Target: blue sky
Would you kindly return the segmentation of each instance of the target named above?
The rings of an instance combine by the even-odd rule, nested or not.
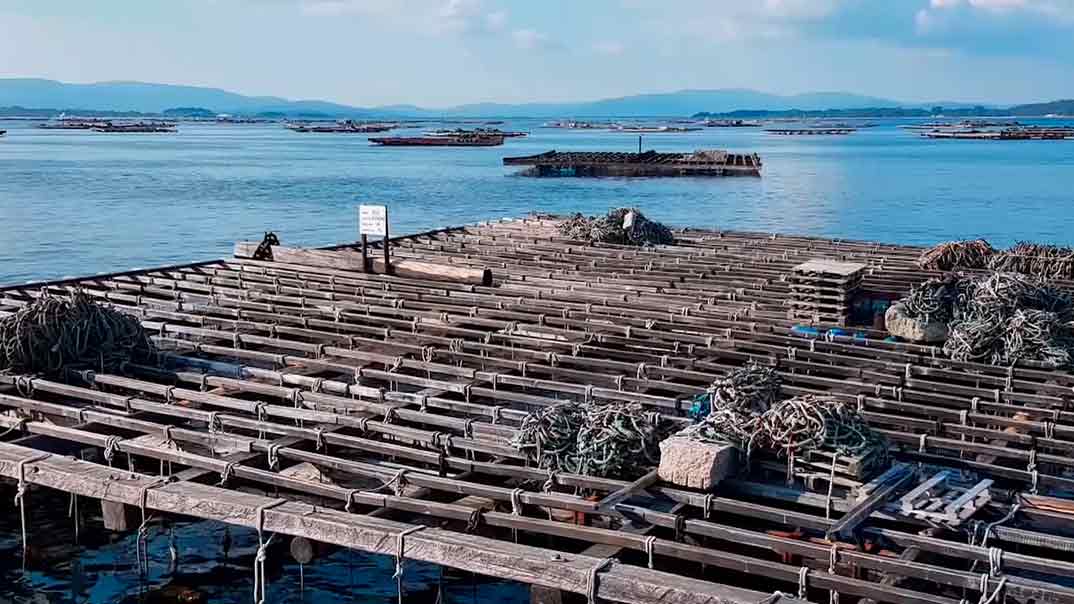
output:
[[[40,77],[77,82],[131,80],[206,85],[252,94],[332,100],[357,105],[408,103],[436,107],[476,101],[567,101],[693,88],[751,88],[778,93],[841,90],[910,101],[983,101],[1009,103],[1074,97],[1074,0],[0,0],[0,77]]]

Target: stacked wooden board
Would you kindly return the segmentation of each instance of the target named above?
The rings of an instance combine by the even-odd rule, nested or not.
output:
[[[818,324],[832,324],[844,327],[850,323],[854,297],[860,292],[866,267],[861,263],[814,259],[801,264],[795,267],[788,278],[792,295],[788,302],[788,318],[808,321]]]

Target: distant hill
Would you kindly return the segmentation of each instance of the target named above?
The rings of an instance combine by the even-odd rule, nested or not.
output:
[[[742,108],[754,108],[764,110],[780,110],[794,108],[817,110],[832,108],[855,108],[900,105],[895,101],[839,92],[823,92],[784,96],[743,89],[720,89],[716,90],[687,90],[665,93],[643,94],[587,102],[567,103],[498,104],[490,103],[463,105],[441,110],[445,113],[463,116],[484,116],[495,115],[519,117],[550,117],[554,116],[585,117],[614,116],[630,117],[690,115],[700,110],[713,111],[730,111]]]
[[[1074,116],[1074,100],[1060,100],[1046,103],[1027,104],[1015,106],[1010,109],[1012,115],[1023,116],[1036,116],[1051,115]]]
[[[546,118],[635,117],[686,116],[702,112],[718,115],[735,111],[770,112],[794,111],[809,112],[867,110],[881,108],[928,110],[935,104],[910,103],[843,92],[816,92],[786,96],[744,89],[681,90],[676,92],[643,94],[585,102],[502,104],[481,103],[442,108],[426,108],[413,105],[394,105],[378,107],[358,107],[318,100],[293,100],[271,96],[248,96],[216,88],[135,82],[105,82],[89,84],[74,84],[42,79],[0,79],[0,107],[25,107],[37,114],[50,111],[74,114],[160,114],[173,108],[196,108],[216,114],[223,113],[252,116],[274,116],[296,118],[329,118],[478,117],[492,116]],[[1018,115],[1057,113],[1074,113],[1073,100],[1053,103],[1020,106]],[[943,107],[966,108],[971,104],[943,103]]]
[[[193,107],[206,108],[218,113],[234,113],[247,114],[277,112],[293,115],[308,113],[359,117],[370,112],[364,109],[322,101],[290,100],[278,97],[253,97],[213,88],[134,82],[105,82],[89,84],[74,84],[42,79],[13,79],[0,79],[0,106],[19,106],[35,108],[79,109],[93,111],[135,112],[159,114],[171,107]]]
[[[211,110],[201,107],[179,107],[167,109],[161,112],[164,117],[185,118],[195,118],[208,119],[215,118],[218,114]]]
[[[742,109],[725,112],[696,112],[692,117],[700,119],[713,118],[723,119],[836,118],[914,118],[941,115],[948,117],[1039,117],[1047,115],[1074,116],[1074,100],[1063,100],[1046,103],[1019,105],[1010,107],[960,106],[955,107],[938,105],[927,108],[901,107],[872,107],[856,109],[840,109],[808,110],[798,109],[782,110]]]

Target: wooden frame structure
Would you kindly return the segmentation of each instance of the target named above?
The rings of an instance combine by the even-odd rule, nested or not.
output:
[[[690,153],[659,153],[654,150],[642,152],[637,153],[619,152],[561,152],[553,150],[535,155],[503,158],[504,166],[525,166],[529,168],[519,173],[523,175],[547,177],[554,176],[603,177],[607,176],[630,177],[720,176],[761,176],[762,162],[757,154],[730,153],[722,150],[709,150]]]
[[[157,366],[127,365],[121,371],[73,370],[60,377],[0,376],[0,427],[25,434],[0,446],[0,473],[21,486],[38,485],[150,511],[191,515],[388,555],[398,555],[605,600],[639,603],[773,602],[772,588],[816,602],[838,593],[850,601],[947,604],[969,601],[1074,604],[1074,504],[1055,496],[1074,491],[1073,375],[1036,367],[1003,368],[948,360],[934,347],[889,342],[870,328],[802,334],[789,312],[792,268],[816,257],[865,264],[864,295],[895,297],[929,275],[913,265],[920,248],[756,233],[677,230],[677,245],[642,249],[562,240],[554,217],[539,216],[395,238],[393,259],[491,271],[492,284],[456,283],[273,261],[233,259],[0,289],[0,313],[10,313],[44,291],[60,293],[73,286],[139,317],[163,352]],[[903,474],[832,495],[744,478],[724,482],[714,494],[661,485],[652,475],[635,482],[553,473],[532,467],[508,442],[526,411],[565,400],[636,401],[676,421],[713,380],[751,360],[777,368],[787,395],[821,393],[853,402],[896,447]],[[937,466],[995,481],[977,516],[956,529],[901,514],[897,496],[913,487],[904,470],[919,465],[928,477]],[[309,463],[334,480],[316,482],[285,471]],[[86,448],[96,454],[83,462],[68,456]]]

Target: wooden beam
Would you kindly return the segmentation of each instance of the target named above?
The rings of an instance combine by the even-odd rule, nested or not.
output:
[[[492,285],[493,277],[492,272],[489,268],[476,269],[447,264],[440,264],[410,260],[392,260],[390,274],[405,278],[452,282],[486,286]],[[360,253],[346,250],[338,250],[332,251],[272,246],[273,261],[279,263],[329,268],[353,271],[363,271],[363,260]],[[252,258],[258,244],[251,242],[239,242],[235,244],[234,255],[238,258]],[[371,270],[376,273],[387,274],[383,258],[370,258]]]

